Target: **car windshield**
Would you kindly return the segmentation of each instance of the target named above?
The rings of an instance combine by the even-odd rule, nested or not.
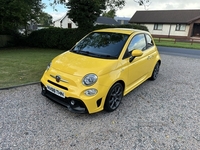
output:
[[[119,56],[126,41],[129,35],[117,33],[103,32],[94,32],[90,34],[78,43],[71,51],[75,53],[76,53],[93,57],[95,57],[107,59],[117,59]]]

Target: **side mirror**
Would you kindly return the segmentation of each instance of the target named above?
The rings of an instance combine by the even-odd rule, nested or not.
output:
[[[143,55],[143,52],[140,50],[133,50],[131,54],[133,57],[138,57]]]
[[[132,55],[129,60],[129,62],[132,62],[133,61],[135,57],[139,57],[143,55],[143,52],[140,50],[133,50],[131,54]]]

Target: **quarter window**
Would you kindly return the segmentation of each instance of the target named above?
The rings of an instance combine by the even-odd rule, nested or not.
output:
[[[154,24],[154,30],[162,30],[163,28],[163,24]]]
[[[186,27],[186,25],[184,24],[176,24],[176,31],[185,31]]]
[[[146,35],[147,44],[147,48],[148,48],[154,45],[152,38],[147,34]]]

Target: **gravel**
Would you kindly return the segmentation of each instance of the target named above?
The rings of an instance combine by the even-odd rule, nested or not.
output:
[[[109,113],[103,111],[95,114],[75,114],[70,112],[64,107],[51,101],[40,94],[41,89],[39,84],[25,86],[4,90],[0,90],[0,149],[3,150],[81,150],[199,150],[200,146],[200,59],[196,59],[192,58],[173,56],[161,54],[162,60],[162,64],[158,78],[154,81],[147,81],[123,98],[122,104],[116,111]]]

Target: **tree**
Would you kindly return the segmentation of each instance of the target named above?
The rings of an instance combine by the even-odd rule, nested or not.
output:
[[[1,0],[0,3],[0,25],[1,26],[0,31],[3,32],[10,30],[17,30],[19,26],[23,26],[27,27],[28,22],[34,21],[38,22],[38,18],[44,7],[44,6],[41,1],[43,0]]]
[[[116,11],[114,10],[110,10],[107,12],[103,12],[102,16],[106,17],[113,18],[115,17]]]
[[[67,14],[69,18],[71,18],[73,22],[77,23],[79,28],[87,28],[93,26],[93,25],[97,18],[98,17],[104,12],[104,14],[110,13],[108,14],[112,16],[114,15],[112,13],[116,12],[117,9],[121,9],[125,4],[125,0],[68,0],[68,2],[67,2],[64,0],[54,0],[52,4],[52,5],[61,4],[65,4],[69,10]]]
[[[125,6],[125,0],[106,0],[106,4],[105,4],[107,9],[118,11],[116,10],[121,9]]]
[[[80,28],[88,28],[92,27],[94,22],[96,21],[97,17],[99,17],[102,12],[106,7],[105,6],[105,0],[69,0],[66,4],[69,10],[67,14],[69,18],[71,18],[73,22],[74,22],[79,25],[77,26]]]
[[[42,12],[39,17],[39,23],[44,26],[47,27],[49,27],[52,23],[53,18],[50,14],[43,12]]]
[[[150,0],[133,0],[141,6],[144,6],[145,10],[147,10],[147,7],[151,4]]]
[[[115,17],[116,12],[118,9],[122,9],[123,7],[124,5],[125,7],[125,0],[106,0],[106,4],[104,5],[106,5],[106,9],[103,13],[102,16],[113,18]]]

